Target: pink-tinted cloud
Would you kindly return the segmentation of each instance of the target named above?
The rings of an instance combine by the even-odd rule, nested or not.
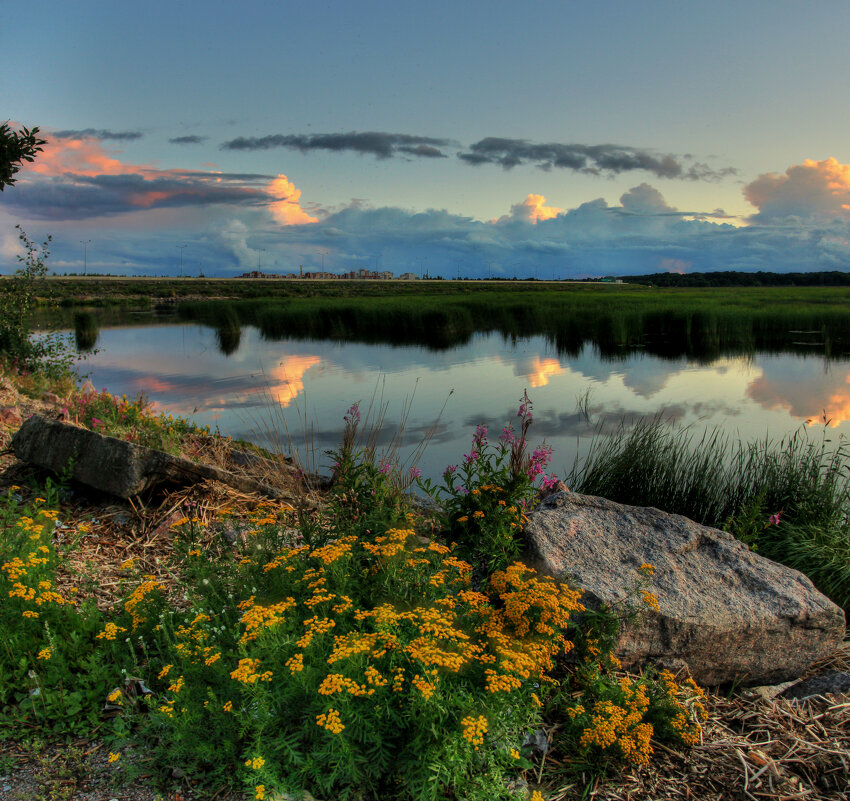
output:
[[[509,214],[500,218],[494,222],[522,221],[534,224],[542,220],[553,219],[563,212],[563,209],[545,205],[546,199],[544,195],[529,193],[525,200],[512,206]]]
[[[177,169],[159,169],[152,165],[127,163],[117,157],[121,151],[110,151],[95,137],[84,136],[50,139],[39,158],[24,171],[15,193],[8,198],[9,203],[37,218],[57,220],[93,218],[146,210],[209,205],[266,206],[280,224],[289,225],[317,222],[299,206],[300,191],[283,174],[269,181],[268,175]]]
[[[80,176],[112,175],[138,173],[152,169],[149,165],[135,165],[127,164],[114,157],[119,151],[108,151],[96,137],[68,138],[51,138],[46,134],[47,144],[34,162],[27,165],[21,174],[30,173],[47,176],[60,176],[68,173]]]
[[[760,210],[752,219],[761,222],[790,217],[806,218],[811,217],[850,219],[850,165],[843,164],[831,157],[821,161],[806,159],[802,164],[789,167],[784,174],[770,173],[761,175],[743,189],[747,200]]]
[[[311,216],[301,208],[299,201],[302,193],[284,174],[280,174],[271,181],[267,188],[268,194],[274,199],[270,204],[269,208],[275,219],[283,225],[293,225],[319,222],[317,218]]]
[[[293,355],[287,357],[275,368],[270,372],[270,383],[268,391],[278,402],[281,406],[286,407],[305,389],[303,379],[306,372],[312,367],[320,363],[321,357],[313,355]]]
[[[850,374],[842,375],[838,371],[824,374],[817,380],[804,382],[800,382],[795,375],[785,380],[763,374],[748,385],[746,394],[763,407],[769,409],[782,409],[811,426],[826,424],[830,427],[834,428],[850,420]]]

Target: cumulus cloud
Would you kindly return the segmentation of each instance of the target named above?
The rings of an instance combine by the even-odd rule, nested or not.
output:
[[[273,199],[269,206],[271,212],[276,221],[284,225],[294,225],[318,222],[318,218],[311,216],[302,209],[299,202],[302,193],[285,175],[279,174],[268,186],[268,193]]]
[[[467,151],[457,154],[460,159],[471,165],[496,164],[508,169],[524,164],[532,164],[542,169],[562,168],[588,174],[611,175],[637,170],[647,171],[663,178],[682,178],[692,180],[716,180],[735,173],[734,168],[727,167],[716,170],[701,162],[688,163],[691,158],[655,154],[645,149],[609,144],[594,145],[551,143],[532,143],[527,140],[492,137],[486,137],[471,145]]]
[[[182,145],[191,144],[199,144],[204,142],[209,138],[205,136],[191,135],[185,135],[171,138],[167,141],[172,144]]]
[[[529,194],[523,202],[512,205],[510,213],[499,218],[496,222],[505,222],[516,220],[533,223],[553,218],[562,213],[563,209],[545,205],[547,199],[541,194]]]
[[[850,165],[842,164],[832,157],[821,161],[806,159],[802,164],[789,167],[784,174],[770,173],[763,174],[744,187],[744,194],[747,200],[760,210],[750,219],[755,222],[772,222],[792,217],[805,218],[829,218],[850,219]]]
[[[400,154],[430,158],[438,158],[446,156],[439,148],[449,145],[450,140],[415,135],[380,132],[346,132],[348,133],[272,135],[261,137],[240,137],[224,142],[220,147],[225,150],[265,150],[277,148],[294,149],[306,153],[316,150],[323,150],[340,152],[349,151],[361,154],[370,154],[382,160]]]
[[[88,128],[86,129],[53,131],[50,136],[61,139],[89,139],[106,140],[125,141],[136,140],[142,138],[143,133],[139,131],[113,131],[105,129],[100,129]]]

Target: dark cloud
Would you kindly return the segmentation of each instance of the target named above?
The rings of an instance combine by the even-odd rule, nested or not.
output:
[[[239,182],[224,180],[216,183],[206,176],[178,173],[163,173],[156,177],[146,178],[139,174],[129,174],[62,177],[21,183],[9,205],[38,219],[62,220],[83,219],[108,216],[151,209],[217,205],[260,206],[268,203],[268,195],[263,189],[249,187]]]
[[[227,150],[265,150],[277,148],[295,149],[305,153],[316,150],[326,150],[339,152],[350,151],[362,154],[370,154],[381,159],[390,158],[400,153],[427,158],[438,158],[446,156],[439,148],[451,145],[450,140],[405,134],[395,134],[383,132],[350,132],[333,134],[312,134],[270,135],[262,137],[238,137],[223,143],[220,148]]]
[[[109,140],[126,141],[139,139],[143,136],[142,132],[136,131],[112,131],[105,129],[100,129],[88,128],[86,129],[53,131],[52,136],[56,138],[65,139],[93,138],[101,140]]]
[[[190,144],[201,144],[209,138],[205,136],[187,135],[186,136],[182,136],[171,138],[168,141],[173,144],[181,145]]]
[[[532,164],[544,170],[559,168],[590,174],[616,174],[636,170],[648,171],[659,177],[698,180],[715,180],[736,172],[732,167],[715,170],[702,163],[687,164],[688,158],[654,153],[644,149],[609,144],[593,145],[549,143],[539,144],[520,139],[487,137],[471,145],[468,151],[457,154],[460,159],[471,165],[496,164],[508,169],[524,164]]]

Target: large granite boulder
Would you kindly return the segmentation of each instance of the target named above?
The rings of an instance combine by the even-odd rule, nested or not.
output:
[[[196,462],[116,438],[102,435],[83,428],[33,415],[23,423],[12,439],[12,447],[17,459],[61,474],[70,467],[70,478],[88,486],[124,498],[130,498],[156,485],[167,482],[185,483],[207,479],[218,480],[244,492],[258,492],[277,499],[291,499],[291,494],[266,485],[248,477],[239,476],[215,466]]]
[[[572,579],[586,591],[582,599],[587,606],[617,605],[635,585],[641,564],[653,564],[654,572],[648,591],[657,596],[658,612],[646,607],[647,614],[633,624],[622,626],[616,652],[625,665],[686,661],[694,680],[709,686],[734,682],[745,684],[773,684],[800,676],[809,664],[834,652],[845,634],[844,612],[816,589],[805,575],[754,553],[728,533],[652,508],[626,506],[599,497],[563,492],[544,500],[534,511],[525,530],[531,564],[551,576]]]

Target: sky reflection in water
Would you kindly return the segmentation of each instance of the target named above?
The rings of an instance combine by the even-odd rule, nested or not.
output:
[[[307,429],[317,450],[333,449],[341,439],[343,413],[356,400],[365,414],[372,398],[388,403],[381,441],[385,445],[396,435],[405,404],[412,398],[403,439],[408,452],[430,430],[445,403],[432,440],[419,465],[425,474],[436,478],[446,466],[461,460],[476,425],[484,421],[495,435],[515,416],[519,399],[526,387],[534,403],[533,443],[545,437],[554,448],[553,468],[562,475],[587,448],[594,429],[577,410],[577,399],[589,390],[588,408],[595,423],[605,420],[608,427],[658,414],[679,425],[720,426],[731,435],[750,440],[790,433],[805,425],[822,429],[825,418],[835,433],[850,435],[850,363],[788,354],[760,354],[750,359],[721,359],[706,365],[639,355],[616,361],[601,360],[592,347],[585,347],[578,357],[561,357],[539,336],[508,343],[499,335],[477,334],[468,345],[439,353],[423,348],[320,341],[264,341],[256,329],[244,327],[239,348],[228,357],[219,351],[213,329],[195,325],[101,328],[97,352],[80,365],[97,387],[132,396],[144,391],[162,410],[190,418],[235,437],[258,441],[270,426],[282,431],[284,423],[296,445],[303,445]]]

